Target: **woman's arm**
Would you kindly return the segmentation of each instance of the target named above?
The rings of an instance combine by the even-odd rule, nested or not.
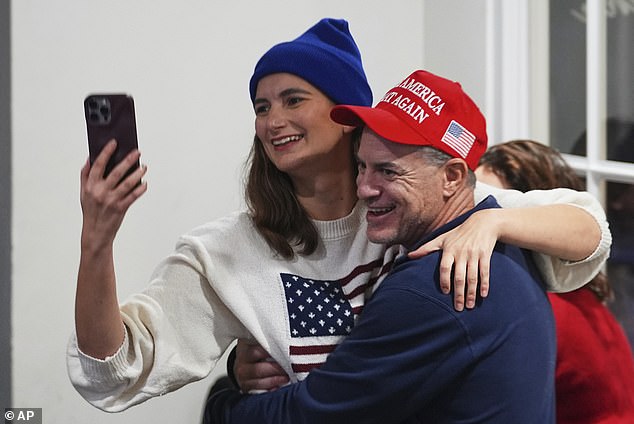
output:
[[[566,204],[556,204],[529,208],[512,208],[493,210],[488,221],[497,227],[498,237],[500,241],[568,261],[575,262],[584,260],[593,254],[601,240],[601,231],[595,219],[582,208]]]
[[[116,148],[116,142],[110,141],[92,165],[87,161],[81,172],[81,203],[83,215],[83,221],[81,237],[81,252],[77,283],[75,306],[75,321],[78,346],[83,353],[96,358],[103,359],[115,353],[123,343],[125,330],[119,311],[113,255],[113,242],[127,210],[148,188],[145,182],[138,185],[146,171],[146,166],[140,167],[122,181],[124,175],[140,157],[138,150],[131,153],[104,179],[103,176],[106,164]]]
[[[231,310],[216,291],[210,270],[221,266],[217,255],[211,262],[210,253],[202,238],[189,234],[180,238],[173,252],[156,266],[145,291],[131,295],[123,304],[118,305],[112,252],[113,241],[127,208],[145,191],[145,184],[137,185],[146,169],[139,170],[118,185],[119,177],[113,170],[112,180],[101,178],[103,167],[114,146],[109,146],[99,160],[90,169],[87,164],[82,171],[82,206],[84,217],[82,236],[82,254],[78,280],[76,304],[76,333],[69,341],[66,358],[69,377],[76,390],[93,406],[109,412],[121,411],[155,396],[159,396],[207,376],[223,353],[235,338],[250,335],[233,313],[249,303],[235,302]],[[231,243],[215,240],[216,233],[209,243],[223,249]],[[126,159],[133,163],[138,157],[138,152]],[[241,299],[240,293],[234,293],[234,297]],[[235,232],[227,231],[230,237]]]
[[[562,244],[567,244],[569,248],[576,249],[576,257],[581,257],[589,251],[587,243],[594,243],[594,249],[582,260],[572,261],[567,257],[562,256],[563,251],[546,253],[539,250],[533,250],[535,260],[550,291],[557,292],[564,292],[577,289],[592,279],[603,267],[609,255],[612,239],[605,213],[599,201],[593,196],[586,192],[580,192],[568,189],[535,190],[524,193],[512,190],[500,190],[480,183],[476,188],[476,193],[483,197],[492,193],[504,208],[530,207],[563,204],[579,207],[591,216],[593,220],[584,219],[579,228],[571,232],[565,231],[559,231],[559,237],[558,241],[543,239],[561,250]],[[545,220],[553,227],[571,225],[564,216],[559,216],[557,223],[547,216]],[[598,239],[594,238],[598,227],[599,235]],[[540,222],[535,222],[535,228],[539,227]]]
[[[489,195],[493,195],[501,206],[508,209],[525,208],[532,209],[523,213],[518,211],[516,215],[508,215],[506,235],[510,242],[519,241],[522,247],[567,261],[584,261],[597,254],[607,257],[611,243],[611,237],[605,213],[599,201],[588,193],[563,188],[550,190],[534,190],[524,193],[514,190],[497,188],[478,182],[475,193],[476,202]],[[579,209],[586,213],[580,213]]]
[[[456,309],[461,310],[464,303],[469,308],[474,306],[478,286],[482,296],[486,296],[488,292],[489,258],[497,240],[513,244],[533,251],[535,260],[550,291],[560,292],[574,290],[591,280],[600,270],[609,255],[611,237],[604,211],[597,200],[588,193],[565,189],[537,190],[524,193],[513,190],[498,189],[478,182],[475,195],[477,202],[492,193],[505,209],[478,212],[460,226],[410,253],[410,257],[419,257],[436,250],[444,250],[441,265],[441,288],[448,293],[450,289],[453,270],[454,301]],[[463,294],[466,283],[467,288],[466,299]]]

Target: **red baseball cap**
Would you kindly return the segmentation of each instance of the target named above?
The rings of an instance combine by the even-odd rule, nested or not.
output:
[[[462,89],[461,84],[419,69],[411,74],[401,83],[387,92],[375,107],[344,105],[335,106],[330,113],[334,121],[343,125],[360,126],[365,125],[381,137],[396,143],[434,147],[454,157],[461,158],[465,160],[470,169],[475,170],[481,156],[487,148],[487,139],[485,118],[475,103]]]

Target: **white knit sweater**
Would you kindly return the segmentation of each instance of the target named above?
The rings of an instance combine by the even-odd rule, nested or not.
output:
[[[119,411],[207,376],[228,346],[237,338],[251,339],[262,345],[287,372],[293,381],[303,379],[311,367],[321,364],[327,355],[350,330],[367,299],[382,279],[398,251],[369,242],[366,236],[365,207],[359,203],[349,216],[333,221],[314,221],[322,239],[316,252],[309,256],[299,256],[290,261],[278,257],[260,236],[245,212],[239,212],[199,227],[180,238],[173,253],[158,265],[146,290],[129,298],[121,306],[121,314],[127,330],[125,340],[116,354],[104,360],[93,359],[79,351],[75,334],[71,337],[67,352],[68,372],[73,385],[86,400],[98,408],[111,412]],[[609,254],[611,238],[602,208],[591,195],[567,190],[521,193],[477,185],[476,203],[492,192],[503,207],[519,207],[558,203],[572,204],[583,208],[594,216],[601,227],[602,239],[594,253],[583,261],[573,263],[537,254],[536,261],[551,291],[567,291],[582,286],[597,273]]]

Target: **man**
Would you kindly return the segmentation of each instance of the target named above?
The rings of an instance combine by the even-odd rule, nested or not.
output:
[[[491,259],[490,280],[497,288],[472,311],[461,313],[454,310],[451,299],[440,291],[438,279],[440,263],[439,251],[414,261],[402,256],[365,308],[350,336],[330,355],[324,365],[312,371],[304,381],[264,395],[245,396],[227,390],[210,398],[205,414],[205,423],[452,423],[554,423],[554,379],[555,347],[554,322],[547,298],[527,255],[516,247],[498,243]],[[340,124],[364,127],[358,151],[358,197],[367,204],[368,237],[375,243],[401,244],[410,251],[457,226],[473,213],[498,206],[492,197],[473,205],[474,170],[486,146],[485,120],[478,108],[456,83],[424,71],[417,71],[385,95],[376,107],[338,106],[333,109],[331,117]]]

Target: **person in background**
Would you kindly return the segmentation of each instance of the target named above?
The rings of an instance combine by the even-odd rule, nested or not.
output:
[[[72,384],[89,403],[105,411],[117,412],[207,376],[232,342],[239,338],[261,344],[293,382],[300,380],[323,362],[330,351],[352,330],[368,299],[390,269],[399,248],[370,242],[366,236],[365,205],[357,200],[353,148],[357,133],[354,128],[331,121],[330,111],[336,104],[372,105],[372,94],[363,69],[360,53],[345,20],[324,18],[296,39],[275,46],[258,61],[248,87],[255,114],[255,131],[246,184],[247,209],[199,226],[180,237],[174,250],[152,273],[148,287],[119,304],[114,261],[114,240],[129,207],[146,192],[147,183],[137,184],[146,171],[145,166],[121,181],[124,174],[141,155],[134,151],[104,179],[104,168],[116,144],[111,142],[92,165],[86,163],[81,172],[82,233],[75,305],[75,330],[67,347],[67,368]],[[610,235],[600,204],[586,194],[567,190],[538,196],[505,191],[498,196],[499,204],[516,207],[555,204],[538,208],[509,209],[518,225],[493,233],[486,230],[497,226],[478,222],[490,239],[515,237],[528,248],[542,252],[540,267],[549,287],[571,290],[603,264],[609,251]],[[484,295],[488,288],[488,263],[494,244],[473,254],[444,246],[440,287],[448,293],[452,268],[454,275],[454,301],[457,308],[474,306],[479,278]],[[307,286],[336,300],[336,305],[309,326],[290,326],[291,317],[301,312],[285,300],[298,290],[309,297]],[[548,231],[539,232],[543,214],[550,216]],[[579,204],[585,211],[568,204]],[[465,299],[465,281],[469,287]]]
[[[320,368],[314,369],[304,380],[266,394],[242,395],[234,390],[219,391],[208,400],[204,424],[289,423],[362,423],[366,424],[415,423],[555,423],[554,372],[556,349],[554,319],[538,273],[527,252],[509,244],[496,243],[490,262],[490,281],[495,290],[468,312],[457,312],[451,305],[451,300],[438,289],[442,253],[437,251],[417,259],[400,256],[391,271],[367,303],[357,325]],[[374,108],[359,106],[336,106],[330,114],[335,121],[345,125],[364,127],[358,150],[357,194],[366,204],[367,235],[371,241],[388,245],[398,244],[411,251],[439,235],[448,232],[472,215],[500,207],[491,195],[476,206],[472,197],[476,180],[474,171],[487,143],[485,118],[458,83],[419,69],[383,96]]]
[[[557,342],[556,389],[557,424],[634,423],[634,359],[624,331],[606,306],[612,295],[612,291],[606,275],[600,272],[597,276],[577,290],[565,293],[548,293],[556,320]],[[496,186],[524,191],[565,187],[581,191],[584,187],[583,182],[556,149],[531,140],[515,140],[490,147],[481,158],[476,173],[479,180]]]

